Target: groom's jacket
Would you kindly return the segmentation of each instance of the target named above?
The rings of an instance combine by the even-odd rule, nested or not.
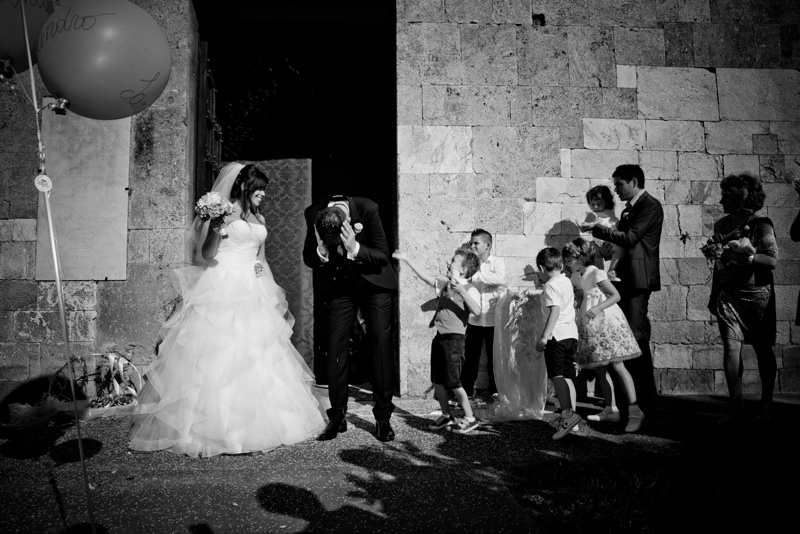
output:
[[[327,290],[337,284],[344,282],[351,276],[360,276],[376,286],[389,290],[395,290],[397,286],[397,279],[391,263],[387,240],[379,216],[378,205],[370,199],[362,197],[347,197],[350,210],[350,223],[356,232],[355,238],[359,245],[359,250],[354,260],[348,259],[334,250],[329,251],[329,262],[323,262],[317,252],[317,242],[314,230],[315,221],[318,213],[328,205],[328,199],[317,202],[306,208],[304,213],[307,226],[307,230],[303,252],[304,263],[311,268],[319,270],[321,289]]]

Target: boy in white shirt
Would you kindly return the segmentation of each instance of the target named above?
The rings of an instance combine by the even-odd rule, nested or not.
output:
[[[582,419],[574,410],[576,394],[572,380],[576,375],[574,356],[577,348],[578,332],[575,317],[573,285],[563,272],[563,259],[560,251],[549,246],[538,253],[536,260],[540,278],[543,283],[543,293],[540,300],[545,321],[545,325],[536,346],[537,351],[544,351],[548,378],[553,382],[561,410],[561,414],[557,420],[557,431],[553,436],[554,440],[560,439],[569,433]]]

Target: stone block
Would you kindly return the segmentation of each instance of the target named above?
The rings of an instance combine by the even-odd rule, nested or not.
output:
[[[602,108],[600,114],[602,117],[612,119],[638,119],[638,108],[635,88],[602,88]]]
[[[717,345],[721,345],[722,343],[721,335],[720,335],[718,323],[716,322],[716,318],[712,316],[711,322],[704,324],[704,343],[709,344]]]
[[[399,173],[454,173],[473,172],[472,161],[472,129],[468,127],[448,126],[398,126],[398,151]]]
[[[397,83],[401,85],[428,84],[463,84],[463,68],[461,58],[461,35],[458,25],[437,23],[407,24],[397,24],[396,41]]]
[[[651,296],[649,307],[649,312],[651,317],[657,317],[661,320],[668,321],[685,321],[687,317],[687,300],[688,288],[683,286],[673,285],[668,286],[664,285],[659,292],[654,292]]]
[[[572,163],[572,176],[579,178],[600,178],[609,179],[617,166],[624,164],[639,164],[639,153],[635,150],[585,150],[577,149],[572,151],[571,155]]]
[[[680,181],[720,181],[722,178],[723,167],[721,157],[697,152],[678,153],[678,172]]]
[[[13,241],[14,219],[8,219],[4,220],[0,220],[0,242],[6,242]]]
[[[694,67],[694,53],[692,39],[693,30],[691,23],[666,23],[664,26],[664,37],[665,55],[664,66],[671,67]]]
[[[719,93],[719,112],[721,120],[800,121],[800,108],[797,104],[797,96],[800,92],[800,71],[785,69],[726,69],[717,69],[716,76]]]
[[[473,198],[433,198],[431,201],[431,218],[435,219],[443,228],[450,232],[469,232],[477,226],[476,222],[478,215],[475,211],[477,203]]]
[[[23,138],[17,128],[5,128],[0,131],[0,146],[9,156],[0,170],[0,212],[5,219],[33,219],[37,218],[38,202],[38,192],[33,184],[33,178],[37,175],[38,163],[36,136],[36,131],[34,126],[32,140],[20,150],[14,150],[14,144],[21,142]],[[14,124],[15,117],[13,113],[6,114],[4,108],[0,113],[4,118],[5,124]],[[21,122],[33,125],[33,121],[26,118]],[[28,103],[18,109],[28,111]],[[7,140],[3,133],[10,133],[12,138]]]
[[[677,205],[678,214],[679,232],[681,236],[703,236],[702,209],[700,206],[686,205]]]
[[[614,27],[614,32],[616,64],[625,65],[665,66],[665,47],[664,30],[659,28],[640,28]]]
[[[655,5],[657,22],[667,22],[679,20],[679,6],[682,0],[656,0]]]
[[[439,227],[439,221],[432,216],[433,206],[437,206],[442,203],[442,199],[405,198],[401,198],[398,203],[398,226],[409,232],[431,230]]]
[[[794,262],[788,262],[788,264],[779,261],[779,262],[774,274],[776,285],[793,284],[795,285],[800,284],[800,269],[795,268]],[[780,249],[778,254],[781,254]],[[799,343],[800,339],[798,339]]]
[[[755,56],[755,67],[760,69],[777,68],[781,68],[781,32],[776,30],[775,25],[755,25],[753,29]]]
[[[130,230],[128,233],[128,263],[145,263],[149,262],[149,230]]]
[[[666,395],[693,394],[710,394],[714,393],[714,386],[715,382],[714,371],[710,370],[670,369],[662,369],[660,375],[660,393]]]
[[[517,24],[529,24],[531,21],[531,4],[530,0],[494,0],[492,3],[492,22],[500,24],[506,23]]]
[[[638,106],[641,116],[648,119],[706,121],[719,121],[717,97],[717,82],[714,74],[705,69],[662,67],[637,67]]]
[[[546,235],[550,234],[557,235],[561,235],[562,205],[556,203],[528,202],[523,206],[524,228],[524,235]]]
[[[718,182],[692,181],[691,184],[691,204],[718,205],[720,197],[720,190]]]
[[[776,345],[784,347],[780,350],[786,349],[790,342],[791,326],[795,323],[792,321],[777,321],[776,326]]]
[[[718,122],[705,122],[706,147],[709,154],[754,154],[753,135],[769,133],[769,123],[758,121],[734,121],[725,120]]]
[[[93,342],[96,337],[96,326],[97,312],[93,311],[72,311],[67,313],[67,317],[69,336],[70,341],[83,342]]]
[[[754,134],[752,137],[753,153],[758,154],[778,154],[778,136],[774,134],[768,134]]]
[[[0,311],[0,342],[10,342],[14,340],[14,321],[13,312],[9,311]]]
[[[787,179],[785,165],[785,159],[783,155],[775,154],[777,155],[764,155],[758,156],[759,166],[759,175],[763,183],[784,182],[791,183],[792,179]]]
[[[710,320],[710,313],[707,306],[709,301],[711,289],[710,284],[694,285],[689,287],[687,302],[687,318],[691,321],[706,321]],[[710,272],[706,265],[706,277],[710,276]],[[702,332],[697,339],[703,339]]]
[[[37,241],[37,219],[13,219],[12,241]]]
[[[780,321],[794,321],[796,316],[798,297],[798,292],[800,289],[800,285],[785,285],[780,287],[781,291],[775,291],[777,319]]]
[[[616,66],[614,54],[614,45],[613,30],[607,28],[584,26],[570,26],[568,30],[568,45],[570,86],[603,87],[616,87]]]
[[[516,86],[508,88],[509,92],[510,108],[510,126],[530,126],[534,125],[533,120],[532,95],[532,91],[530,86]]]
[[[567,53],[567,31],[565,27],[551,26],[522,26],[517,29],[517,60],[520,85],[551,86],[560,86],[565,87],[569,85],[569,69]]]
[[[646,120],[647,150],[686,151],[700,152],[705,150],[702,123],[693,121],[668,121]]]
[[[686,345],[656,344],[653,353],[653,364],[655,369],[690,369],[692,362],[692,348]]]
[[[710,13],[709,0],[679,0],[678,16],[678,20],[682,22],[708,22],[712,20]]]
[[[679,283],[683,285],[692,286],[700,285],[704,286],[708,285],[708,281],[709,271],[706,262],[704,258],[687,258],[678,261],[678,265],[680,273]]]
[[[783,369],[800,369],[800,345],[792,345],[783,347],[782,356]]]
[[[492,188],[492,175],[488,174],[483,175],[467,174],[433,174],[428,176],[428,184],[419,184],[424,187],[425,196],[429,195],[433,199],[437,197],[464,198],[464,196],[478,198],[491,198]]]
[[[461,40],[461,60],[463,65],[464,83],[470,85],[517,85],[518,78],[517,73],[516,31],[515,25],[499,24],[501,25],[464,25],[460,26]]]
[[[661,284],[668,285],[678,284],[678,279],[679,273],[677,265],[677,259],[671,258],[665,258],[661,255],[660,260],[660,270]]]
[[[510,94],[508,88],[493,86],[449,86],[434,85],[423,87],[422,100],[423,106],[422,115],[424,124],[429,125],[462,126],[489,125],[508,125],[510,120]]]
[[[537,176],[553,176],[558,174],[560,167],[560,139],[558,129],[540,127],[524,128],[482,127],[473,127],[472,162],[475,173],[525,173]]]
[[[397,85],[397,117],[398,125],[422,125],[422,114],[423,106],[422,87],[418,84],[414,85]]]
[[[491,175],[492,185],[492,198],[517,199],[521,199],[525,201],[536,201],[536,179],[528,175],[495,174],[497,175]]]
[[[680,180],[678,181],[667,182],[665,185],[665,203],[674,205],[689,204],[691,201],[691,183]],[[647,171],[644,176],[648,177]]]
[[[5,381],[25,381],[31,378],[30,371],[31,362],[37,359],[39,345],[36,343],[0,343],[0,380]]]
[[[785,155],[784,165],[785,173],[785,178],[792,181],[800,179],[800,155]]]
[[[582,206],[584,211],[588,210],[585,200],[585,194],[591,187],[589,180],[579,178],[569,179],[542,177],[536,178],[536,197],[537,201],[547,203],[574,204],[578,204]]]
[[[755,155],[739,155],[727,154],[723,156],[723,170],[725,175],[748,173],[758,177],[760,173],[760,165],[759,156]]]
[[[680,236],[680,230],[677,206],[669,205],[664,205],[663,210],[664,218],[663,216],[662,237],[669,236]]]
[[[685,245],[679,235],[673,235],[663,234],[660,243],[660,258],[675,258],[677,259],[685,257]]]
[[[657,22],[655,2],[636,0],[596,0],[586,5],[591,7],[589,11],[590,16],[589,21],[591,26],[630,26],[633,22],[638,27],[655,27]]]
[[[718,370],[723,369],[723,347],[720,345],[693,345],[693,357],[692,368],[697,369],[705,369]]]
[[[747,68],[755,66],[755,54],[753,28],[751,25],[730,24],[694,23],[693,38],[695,67],[732,68]]]
[[[713,231],[714,223],[724,215],[721,207],[717,202],[716,204],[702,205],[703,212],[702,216],[703,220],[703,235],[708,236],[713,236],[714,232]]]
[[[446,22],[445,7],[445,2],[442,0],[400,0],[396,2],[396,13],[397,21],[408,22]]]
[[[800,371],[793,369],[788,370],[780,370],[778,374],[779,388],[778,390],[782,393],[796,393],[800,392]]]
[[[584,144],[587,149],[632,150],[639,150],[645,145],[645,121],[638,120],[598,119],[584,118],[583,123],[583,132]]]
[[[523,234],[524,201],[519,199],[503,199],[496,198],[485,200],[476,204],[473,209],[475,220],[475,225],[465,230],[470,231],[477,226],[484,228],[494,234],[500,233],[517,234]]]
[[[577,25],[589,25],[589,7],[583,2],[576,2],[573,0],[532,0],[531,5],[532,14],[543,14],[548,25],[553,25],[557,26],[566,25],[572,26]]]
[[[572,177],[571,172],[571,150],[563,148],[560,151],[560,155],[561,163],[560,167],[561,171],[561,177],[568,179]]]
[[[31,310],[36,309],[38,290],[38,283],[34,281],[12,280],[0,280],[0,310],[9,311]]]
[[[61,336],[61,326],[59,313],[55,312],[37,311],[22,311],[14,313],[14,329],[16,333],[17,341],[27,343],[38,343],[55,339]]]
[[[636,88],[636,67],[633,65],[621,65],[618,59],[617,64],[617,88]]]
[[[38,349],[38,357],[31,359],[31,376],[50,375],[65,367],[66,357],[63,343],[54,341],[37,345]],[[93,343],[81,342],[70,342],[70,353],[74,356],[84,358],[90,362],[94,360],[91,354],[95,352],[95,348]],[[138,369],[142,370],[144,366],[140,366],[140,360],[136,360]]]
[[[96,282],[90,281],[67,281],[62,283],[62,289],[65,309],[69,311],[81,311],[96,310],[97,303],[96,294]],[[37,303],[37,309],[44,311],[58,311],[58,299],[57,288],[55,282],[40,282]]]
[[[578,148],[582,149],[584,146],[582,134],[582,121],[578,120],[566,121],[567,122],[559,127],[560,146],[563,148]]]
[[[186,232],[181,228],[160,228],[149,231],[149,252],[150,250],[149,262],[153,265],[168,267],[177,267],[182,265],[184,261],[185,236]]]
[[[11,280],[30,280],[34,278],[35,272],[35,265],[36,243],[24,241],[9,241],[5,242],[0,242],[0,279]]]
[[[508,264],[509,258],[518,258],[525,260],[522,265],[533,262],[538,251],[545,247],[545,236],[542,234],[522,235],[516,234],[497,234],[495,241],[495,247],[493,250],[497,255],[506,258],[508,273]],[[520,274],[517,278],[523,274],[523,270],[518,269]]]
[[[639,165],[643,169],[647,182],[648,190],[651,180],[669,181],[670,182],[678,179],[677,158],[677,152],[667,151],[641,151],[639,157]],[[671,184],[664,184],[665,188]]]
[[[783,121],[779,122],[770,122],[769,127],[769,133],[777,136],[779,152],[783,154],[800,154],[800,122],[794,122]]]
[[[704,328],[703,324],[695,321],[688,321],[684,320],[674,321],[666,321],[652,313],[652,309],[650,314],[652,325],[651,341],[655,343],[663,343],[675,345],[680,344],[691,346],[699,340],[703,340]],[[657,316],[659,320],[654,320]]]
[[[766,196],[764,206],[781,207],[790,207],[798,205],[798,198],[792,183],[762,183],[764,192]]]
[[[786,263],[787,267],[793,263],[790,260],[795,260],[800,259],[800,243],[791,241],[788,237],[785,237],[778,231],[777,240],[780,260]],[[776,224],[776,228],[786,228],[780,226]],[[769,208],[770,211],[775,208]]]
[[[800,68],[800,25],[796,24],[785,24],[780,27],[780,46],[781,50],[780,67],[787,69],[796,69]]]

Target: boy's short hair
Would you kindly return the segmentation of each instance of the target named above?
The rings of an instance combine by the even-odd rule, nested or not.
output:
[[[563,270],[563,263],[561,251],[553,247],[548,247],[541,250],[536,257],[536,264],[544,269],[548,272],[555,270]]]
[[[493,241],[492,234],[486,230],[481,228],[477,228],[472,231],[470,239],[477,236],[481,236],[485,237],[486,241],[491,245]]]
[[[599,185],[591,188],[587,191],[586,196],[587,203],[591,203],[592,199],[599,198],[604,202],[606,209],[613,209],[615,205],[612,193],[609,187],[605,185]]]
[[[463,275],[467,280],[480,270],[480,260],[476,253],[470,249],[465,247],[460,247],[454,252],[454,256],[462,256],[463,258],[462,265],[466,270]]]
[[[571,242],[566,244],[562,250],[562,255],[565,260],[573,258],[577,259],[585,266],[594,265],[596,256],[596,249],[593,242],[581,237],[578,237]]]
[[[315,225],[320,238],[327,247],[335,247],[341,242],[340,237],[342,226],[346,217],[342,209],[335,206],[329,206],[319,211],[315,221]]]

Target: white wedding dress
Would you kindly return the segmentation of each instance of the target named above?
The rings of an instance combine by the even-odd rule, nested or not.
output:
[[[264,451],[306,440],[322,430],[324,423],[316,398],[312,394],[313,375],[291,342],[293,319],[288,311],[284,291],[275,283],[267,264],[259,278],[254,268],[259,248],[266,238],[266,227],[241,220],[236,220],[226,226],[230,238],[221,240],[217,255],[208,267],[189,267],[175,271],[184,305],[162,327],[158,359],[145,371],[147,382],[140,393],[129,444],[131,449],[143,451],[166,450],[195,457]]]

